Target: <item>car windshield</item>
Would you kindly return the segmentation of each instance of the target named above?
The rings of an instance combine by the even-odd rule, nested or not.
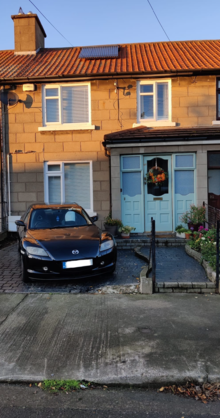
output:
[[[39,208],[32,211],[30,222],[30,229],[54,229],[59,228],[78,227],[87,225],[91,225],[92,223],[90,219],[83,209],[79,208]]]

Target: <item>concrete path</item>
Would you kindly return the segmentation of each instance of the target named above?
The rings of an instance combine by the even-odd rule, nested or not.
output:
[[[16,294],[12,295],[0,294],[0,381],[40,381],[44,379],[80,379],[109,384],[153,384],[182,383],[191,379],[199,382],[220,380],[220,352],[219,348],[220,334],[219,320],[220,314],[220,298],[216,295],[202,295],[174,294],[145,296],[141,295],[76,295],[68,294],[58,295],[42,294],[26,295]]]

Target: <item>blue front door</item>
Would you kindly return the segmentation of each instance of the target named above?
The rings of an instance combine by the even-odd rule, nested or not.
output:
[[[123,224],[130,226],[135,228],[135,233],[144,233],[144,224],[143,201],[143,157],[139,155],[135,156],[121,156],[121,197],[122,219]]]
[[[163,169],[167,176],[166,180],[161,183],[157,184],[149,183],[145,182],[145,230],[150,232],[151,228],[151,216],[156,222],[156,231],[160,232],[173,230],[172,213],[172,200],[171,177],[171,156],[148,156],[144,158],[144,172],[145,176],[153,167],[159,167]]]

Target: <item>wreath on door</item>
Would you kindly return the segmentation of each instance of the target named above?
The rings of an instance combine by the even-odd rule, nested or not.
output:
[[[168,177],[167,173],[160,167],[157,166],[153,166],[149,171],[146,176],[146,180],[148,184],[152,183],[156,185],[157,186],[162,184]]]

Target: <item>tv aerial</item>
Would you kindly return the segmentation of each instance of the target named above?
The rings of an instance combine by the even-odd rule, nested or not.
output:
[[[10,106],[8,107],[13,106],[17,104],[19,100],[19,98],[17,94],[13,92],[5,90],[1,91],[0,92],[0,101],[5,105]]]

